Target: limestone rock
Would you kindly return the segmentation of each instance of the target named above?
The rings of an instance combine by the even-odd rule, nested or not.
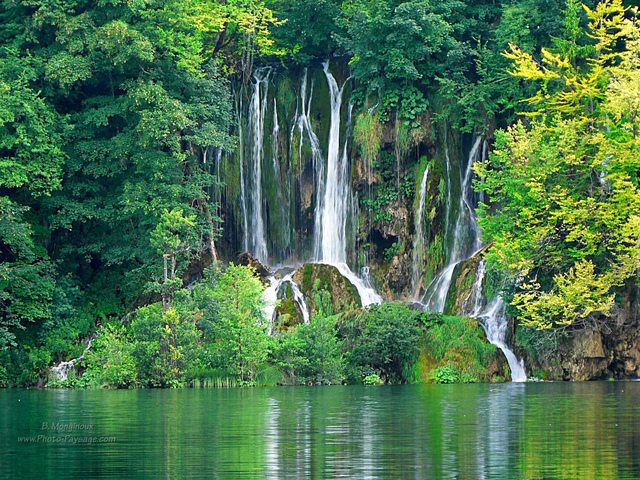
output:
[[[543,358],[533,358],[529,352],[521,348],[518,353],[528,357],[524,362],[535,372],[547,379],[562,380],[586,380],[638,378],[640,374],[640,325],[636,324],[630,325],[613,326],[609,329],[601,331],[577,330],[569,333],[565,336],[559,336],[556,347],[545,353]]]

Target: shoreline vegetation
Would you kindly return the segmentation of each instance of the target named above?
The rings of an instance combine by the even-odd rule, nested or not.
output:
[[[219,271],[197,283],[174,299],[173,308],[164,312],[160,303],[140,308],[128,328],[120,323],[103,324],[80,366],[83,375],[47,383],[47,387],[98,387],[121,388],[170,387],[233,387],[267,385],[321,385],[437,382],[444,383],[490,381],[504,381],[506,364],[497,348],[488,342],[478,320],[415,310],[401,303],[389,303],[333,314],[330,296],[326,290],[316,290],[318,312],[309,323],[290,328],[279,326],[269,336],[263,312],[263,286],[251,267],[231,265],[226,271]]]

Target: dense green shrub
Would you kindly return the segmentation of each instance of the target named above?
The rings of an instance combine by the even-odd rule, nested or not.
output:
[[[405,373],[418,358],[421,333],[420,327],[422,312],[410,309],[402,304],[387,303],[351,312],[344,315],[339,322],[339,332],[346,363],[348,383],[361,383],[366,376],[374,374],[379,375],[386,383],[402,383],[407,381]]]

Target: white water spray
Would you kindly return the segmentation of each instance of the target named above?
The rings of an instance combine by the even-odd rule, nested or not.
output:
[[[249,123],[251,127],[251,142],[250,175],[249,179],[250,185],[250,205],[248,223],[248,228],[245,232],[247,248],[262,264],[267,264],[268,256],[264,219],[262,189],[262,171],[264,140],[264,130],[267,102],[268,83],[271,70],[269,67],[257,69],[254,74],[255,81],[249,108]]]
[[[421,280],[421,271],[423,266],[425,242],[424,225],[424,216],[426,208],[426,198],[429,173],[429,165],[427,165],[422,178],[419,194],[419,202],[418,209],[416,213],[415,232],[413,244],[412,259],[412,289],[414,292],[414,299],[417,300],[420,294]]]
[[[523,360],[518,360],[513,351],[507,346],[506,342],[508,322],[505,313],[505,307],[503,297],[498,294],[492,302],[488,304],[479,317],[487,335],[487,339],[494,345],[501,349],[507,359],[511,372],[512,382],[525,382],[527,378]]]
[[[265,306],[264,311],[266,319],[272,328],[275,318],[275,311],[278,298],[278,293],[287,282],[290,286],[293,298],[292,299],[302,313],[305,325],[310,322],[310,312],[302,292],[298,284],[293,279],[295,271],[277,279],[274,275],[269,277],[269,285],[265,290],[263,297],[265,301]]]
[[[86,347],[81,356],[71,360],[67,361],[61,362],[55,367],[51,367],[50,372],[54,377],[55,380],[59,381],[63,381],[67,380],[69,375],[70,371],[74,369],[76,364],[84,359],[86,352],[90,349],[92,342],[96,337],[95,335],[92,335],[87,341]]]
[[[446,298],[450,287],[454,270],[459,263],[470,258],[479,252],[482,246],[481,237],[474,209],[472,181],[473,175],[473,164],[480,159],[483,151],[480,147],[482,143],[482,137],[477,137],[469,154],[467,164],[461,184],[461,193],[457,220],[455,225],[453,246],[451,250],[448,264],[434,279],[428,287],[423,302],[429,310],[440,312],[444,311]],[[446,160],[448,164],[448,154]]]
[[[340,148],[340,113],[344,88],[346,83],[339,87],[335,78],[329,71],[329,62],[324,62],[323,68],[329,86],[331,101],[330,100],[331,113],[328,144],[326,176],[320,172],[317,185],[318,201],[316,206],[315,229],[315,246],[314,255],[317,262],[335,266],[343,276],[347,278],[357,289],[363,306],[367,306],[376,303],[381,303],[382,299],[378,294],[350,269],[346,262],[346,225],[351,196],[349,159],[347,153],[347,143],[345,139],[342,150]],[[349,110],[349,117],[351,113],[351,104]]]

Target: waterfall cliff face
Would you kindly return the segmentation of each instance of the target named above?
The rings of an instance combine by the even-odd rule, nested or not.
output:
[[[226,184],[215,196],[221,200],[224,234],[219,246],[223,257],[232,261],[239,252],[247,251],[273,271],[288,267],[270,278],[269,294],[272,304],[286,290],[306,323],[310,313],[292,272],[307,262],[330,264],[355,287],[363,305],[398,299],[421,301],[428,310],[480,317],[487,329],[495,316],[502,329],[504,316],[493,303],[487,306],[484,291],[484,270],[474,270],[473,289],[462,292],[458,281],[462,267],[477,256],[483,246],[475,212],[480,199],[474,189],[473,163],[485,161],[489,143],[480,135],[461,134],[444,124],[433,126],[428,112],[418,127],[405,123],[398,117],[380,122],[371,108],[356,109],[349,103],[352,85],[347,61],[333,61],[288,71],[274,66],[257,68],[249,84],[235,86],[238,147],[236,154],[217,156],[214,167]],[[380,125],[376,138],[379,153],[368,159],[355,130],[368,122]],[[266,315],[277,317],[273,306]]]
[[[233,260],[240,251],[248,251],[262,263],[271,267],[296,266],[311,261],[334,265],[356,282],[364,302],[379,302],[373,286],[387,299],[420,299],[431,308],[442,312],[455,266],[472,255],[480,246],[475,211],[477,201],[472,185],[472,165],[486,153],[486,142],[479,136],[470,139],[444,125],[436,129],[426,114],[421,125],[413,130],[399,118],[385,122],[379,135],[379,155],[373,159],[365,159],[354,139],[354,125],[372,110],[356,111],[349,101],[352,85],[347,61],[335,61],[296,70],[267,67],[257,68],[249,84],[235,86],[238,148],[235,154],[221,156],[214,167],[226,184],[215,198],[220,198],[224,232],[220,245],[223,258]]]
[[[362,304],[379,303],[383,299],[356,272],[367,265],[357,263],[355,243],[358,208],[352,185],[351,105],[343,100],[350,94],[351,82],[347,63],[333,65],[325,61],[321,67],[309,67],[296,72],[286,72],[270,67],[257,68],[251,83],[237,88],[238,125],[237,132],[240,144],[236,155],[226,159],[223,175],[228,179],[223,196],[223,214],[230,232],[223,241],[228,258],[232,259],[235,253],[245,249],[263,264],[272,268],[295,267],[308,262],[324,263],[334,266],[357,288]],[[272,280],[272,288],[278,288],[282,282],[280,278]]]
[[[459,197],[458,213],[453,234],[453,240],[446,267],[434,279],[428,287],[423,302],[429,310],[443,312],[445,308],[445,303],[455,267],[461,262],[470,258],[476,254],[482,246],[481,235],[478,225],[475,210],[478,206],[475,192],[472,185],[473,173],[472,166],[478,161],[482,161],[482,152],[487,151],[482,147],[483,139],[479,136],[475,136],[461,180],[461,189]]]

